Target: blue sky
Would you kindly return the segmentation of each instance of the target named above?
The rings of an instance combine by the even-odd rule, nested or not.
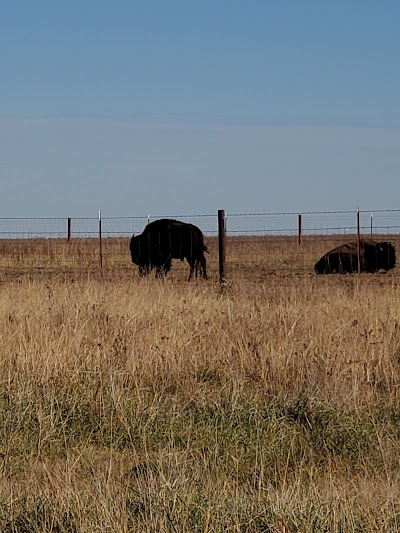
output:
[[[400,3],[396,1],[250,1],[126,0],[86,2],[71,0],[67,2],[24,0],[0,3],[0,173],[2,185],[0,216],[94,216],[100,208],[106,216],[139,216],[150,213],[171,215],[213,213],[220,207],[230,212],[258,212],[331,210],[400,208]]]

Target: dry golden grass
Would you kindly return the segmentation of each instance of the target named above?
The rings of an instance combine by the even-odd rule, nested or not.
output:
[[[272,276],[314,275],[313,265],[325,252],[338,245],[356,239],[355,235],[331,235],[327,236],[304,236],[300,247],[296,237],[265,236],[227,237],[226,267],[230,278],[236,275],[254,280]],[[59,274],[63,277],[74,277],[88,274],[92,277],[100,274],[100,250],[98,238],[77,238],[68,243],[66,239],[14,239],[0,240],[0,277],[14,277],[20,274],[34,276],[42,273],[54,275]],[[102,266],[103,276],[115,277],[126,274],[131,276],[135,269],[131,264],[128,238],[103,238],[102,243]],[[209,272],[216,277],[219,269],[218,260],[218,245],[216,237],[205,237],[209,252],[206,256]],[[184,279],[188,272],[187,262],[174,261],[170,276]],[[375,240],[390,240],[395,246],[400,256],[399,235],[374,235]],[[397,274],[397,268],[389,274]]]
[[[398,531],[400,527],[399,490],[400,440],[400,284],[395,271],[387,276],[314,276],[307,268],[321,251],[314,242],[294,273],[271,271],[279,259],[299,251],[291,242],[277,246],[268,262],[260,251],[252,277],[240,259],[249,255],[244,240],[231,243],[229,284],[221,291],[216,276],[215,242],[210,245],[210,280],[186,283],[187,266],[176,262],[167,280],[139,279],[129,264],[123,264],[125,242],[106,242],[103,277],[92,255],[91,243],[76,243],[86,264],[72,263],[69,247],[64,254],[50,253],[51,242],[27,249],[31,243],[3,243],[0,308],[0,529],[5,532],[142,532],[325,532]]]

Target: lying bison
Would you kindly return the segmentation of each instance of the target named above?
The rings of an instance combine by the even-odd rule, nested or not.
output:
[[[153,268],[156,268],[156,276],[159,277],[167,273],[171,268],[172,259],[187,259],[190,267],[189,280],[195,272],[197,278],[198,273],[205,278],[207,277],[206,268],[206,259],[203,253],[208,251],[203,239],[203,235],[200,229],[195,225],[171,219],[159,219],[147,225],[142,234],[136,236],[132,236],[130,243],[130,250],[132,262],[139,266],[139,273],[142,275],[148,274]]]
[[[360,240],[360,272],[377,273],[380,269],[387,271],[395,267],[396,263],[396,257],[395,250],[392,244],[388,242],[375,242],[371,240]],[[358,272],[358,242],[354,241],[340,246],[326,253],[315,265],[314,269],[317,274],[344,273],[351,273]]]

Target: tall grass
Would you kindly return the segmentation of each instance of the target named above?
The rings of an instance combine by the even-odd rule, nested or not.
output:
[[[325,253],[334,247],[357,238],[353,235],[309,235],[303,237],[301,247],[296,237],[282,236],[227,236],[226,261],[230,277],[236,274],[257,280],[272,276],[303,275],[314,275],[314,263]],[[90,273],[92,277],[100,272],[100,246],[98,238],[74,238],[69,242],[65,239],[38,239],[0,239],[0,279],[22,273],[30,275],[41,273],[68,277]],[[131,263],[128,238],[102,238],[102,259],[103,275],[115,276],[129,272],[131,274],[134,269]],[[206,236],[205,241],[209,250],[206,256],[209,272],[216,275],[218,271],[218,243],[216,237]],[[169,276],[188,277],[188,266],[186,262],[174,261],[173,269]],[[389,240],[398,248],[399,235],[374,235],[375,240]]]
[[[201,531],[208,532],[350,532],[399,530],[400,396],[400,291],[395,275],[382,284],[378,276],[288,277],[283,283],[268,277],[254,281],[237,271],[223,293],[214,280],[187,283],[177,274],[164,280],[140,279],[133,274],[68,278],[58,275],[4,277],[0,287],[0,530],[7,532]]]

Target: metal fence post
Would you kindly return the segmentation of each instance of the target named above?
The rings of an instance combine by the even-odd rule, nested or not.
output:
[[[219,255],[219,272],[220,282],[222,285],[225,281],[225,265],[226,243],[226,233],[225,214],[225,210],[218,210],[218,233]]]
[[[72,235],[71,232],[72,221],[70,217],[68,217],[67,224],[67,239],[69,243],[71,240]]]

